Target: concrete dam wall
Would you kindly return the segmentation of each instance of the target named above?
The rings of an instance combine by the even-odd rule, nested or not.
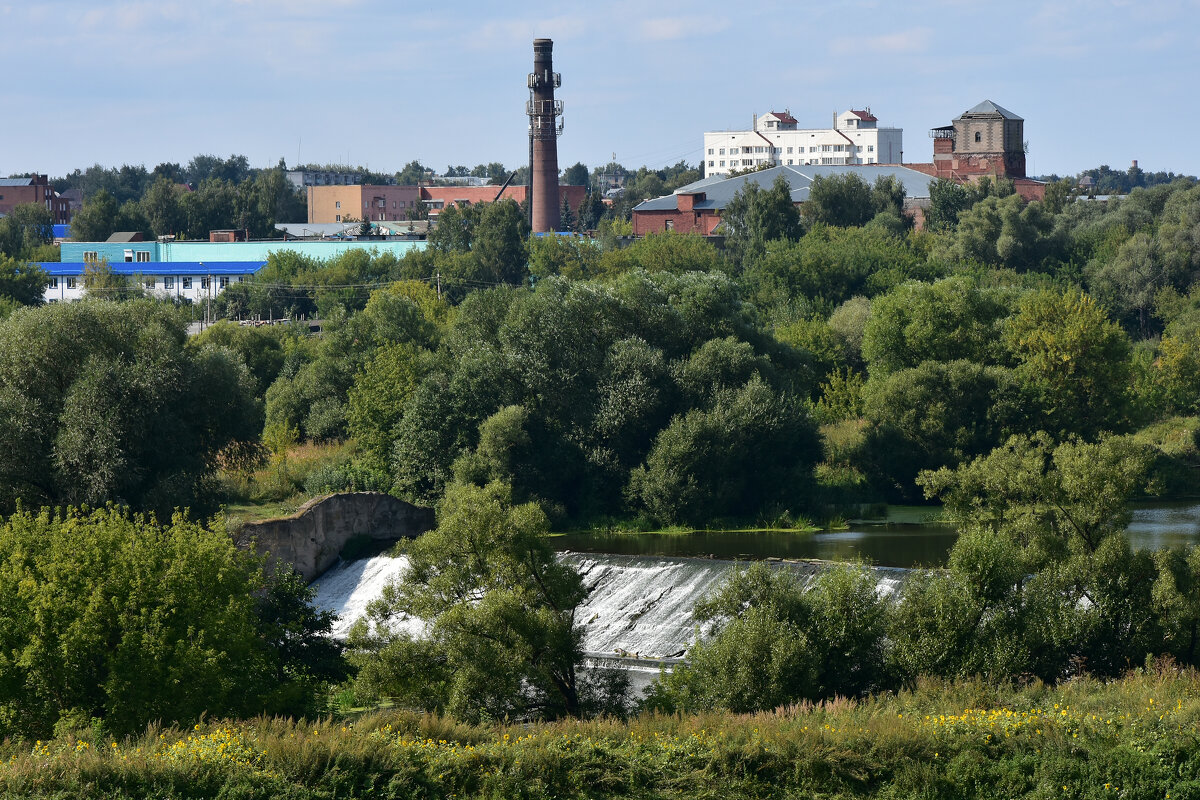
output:
[[[246,524],[235,535],[235,541],[240,547],[251,548],[268,557],[268,568],[273,569],[280,562],[292,565],[305,580],[310,582],[334,565],[343,549],[352,540],[392,541],[414,537],[434,527],[433,510],[415,506],[384,493],[370,492],[338,493],[311,500],[291,516]]]

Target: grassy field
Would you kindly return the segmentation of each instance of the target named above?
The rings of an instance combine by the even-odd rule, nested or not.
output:
[[[788,708],[760,715],[640,716],[630,720],[568,721],[536,725],[465,725],[437,716],[395,712],[307,723],[284,720],[203,723],[190,730],[150,730],[138,739],[112,741],[96,730],[47,742],[5,742],[0,749],[0,797],[193,798],[593,798],[1200,798],[1200,675],[1156,669],[1107,684],[1081,680],[1056,688],[1001,689],[981,683],[925,684],[912,692],[858,702],[842,701]]]

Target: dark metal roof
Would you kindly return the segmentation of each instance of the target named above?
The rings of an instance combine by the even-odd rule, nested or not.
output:
[[[962,114],[956,119],[960,119],[964,116],[972,114],[997,114],[1007,119],[1023,121],[1023,118],[989,100],[985,100]]]

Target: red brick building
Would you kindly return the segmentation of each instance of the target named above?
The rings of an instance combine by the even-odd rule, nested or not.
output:
[[[307,186],[309,224],[336,223],[367,218],[373,221],[398,221],[410,219],[417,211],[419,202],[423,202],[430,217],[435,218],[442,209],[450,205],[488,203],[496,201],[500,186],[411,186],[339,185],[335,186]],[[577,210],[586,198],[586,186],[559,186],[560,204],[564,197],[573,210]],[[519,185],[505,188],[501,197],[520,203],[526,198],[527,186]]]
[[[437,212],[448,205],[489,203],[499,199],[511,199],[519,204],[525,201],[528,188],[524,185],[506,186],[500,198],[496,197],[499,191],[499,186],[420,186],[421,199],[428,204],[431,217],[436,217]],[[586,187],[559,185],[560,205],[564,198],[574,212],[579,209],[586,197]]]
[[[34,203],[44,207],[51,212],[54,224],[68,224],[70,220],[69,201],[61,196],[50,186],[47,175],[35,175],[27,178],[10,178],[0,179],[0,215],[7,215],[18,205]]]

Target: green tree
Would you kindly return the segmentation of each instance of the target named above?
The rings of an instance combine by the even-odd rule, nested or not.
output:
[[[16,314],[0,324],[0,460],[0,507],[11,510],[19,500],[26,505],[119,502],[168,516],[174,507],[198,505],[205,498],[204,479],[212,468],[212,458],[231,441],[256,439],[262,414],[252,392],[253,382],[240,358],[224,349],[186,349],[185,320],[171,307],[144,299],[118,304],[97,301],[49,305]]]
[[[243,716],[259,713],[304,713],[313,708],[320,676],[338,674],[336,647],[319,635],[330,628],[330,617],[308,609],[306,588],[276,584],[268,589],[259,559],[237,548],[222,526],[205,527],[177,515],[165,525],[110,508],[97,511],[15,512],[0,528],[0,730],[5,736],[48,737],[57,729],[88,727],[96,719],[115,735],[135,734],[151,722],[187,725],[202,715]],[[258,605],[254,597],[266,587],[268,596]]]
[[[878,597],[875,577],[868,568],[852,566],[830,567],[805,587],[788,568],[772,568],[761,562],[737,572],[717,592],[701,601],[693,611],[696,620],[710,627],[710,637],[692,646],[687,663],[678,665],[672,674],[666,676],[650,691],[649,704],[660,709],[691,712],[719,708],[741,713],[770,710],[800,701],[861,695],[888,685],[884,662],[887,602]]]
[[[1040,427],[1056,435],[1072,433],[1090,436],[1102,431],[1118,431],[1130,426],[1129,407],[1130,344],[1126,335],[1093,299],[1075,289],[1065,291],[1043,290],[1030,293],[1021,299],[1016,313],[1005,327],[1003,341],[1016,364],[1016,375],[1038,416],[1034,428]]]
[[[28,258],[32,260],[38,249],[53,242],[53,218],[49,210],[37,203],[29,203],[16,205],[6,216],[0,218],[0,259],[6,255],[15,258]]]
[[[119,207],[115,198],[107,191],[101,190],[84,202],[83,207],[72,217],[71,228],[72,237],[75,241],[92,242],[106,241],[118,228]]]
[[[586,166],[580,162],[578,162],[563,171],[562,182],[565,185],[580,186],[589,186],[589,172]]]
[[[819,223],[839,227],[858,226],[866,224],[876,213],[875,201],[884,199],[887,189],[881,189],[879,197],[873,197],[871,187],[855,173],[845,173],[844,175],[816,176],[809,188],[809,196],[803,207],[804,218],[811,224]]]
[[[44,270],[34,264],[21,262],[13,258],[0,256],[0,299],[6,299],[21,305],[40,305],[43,301],[48,278]]]
[[[726,247],[734,263],[744,265],[764,252],[768,242],[779,240],[795,241],[802,235],[800,216],[793,201],[790,184],[781,174],[768,189],[763,189],[757,182],[747,179],[741,188],[727,204],[722,216],[722,227],[726,234]]]
[[[407,163],[401,171],[396,174],[397,184],[404,186],[415,186],[422,182],[426,181],[431,171],[415,160]]]
[[[573,613],[586,594],[578,574],[556,560],[546,541],[548,521],[536,504],[512,505],[507,487],[493,483],[484,487],[453,485],[438,507],[438,527],[414,541],[408,552],[409,568],[400,582],[389,586],[367,611],[372,627],[358,626],[349,641],[360,669],[359,684],[375,694],[394,696],[420,707],[447,711],[468,720],[579,715],[594,708],[595,698],[580,675],[580,635]],[[395,622],[406,617],[424,620],[427,626],[420,640],[395,630]]]
[[[181,200],[182,190],[175,182],[165,177],[158,177],[141,199],[142,209],[155,235],[159,236],[176,235],[186,231],[186,217]]]
[[[967,277],[952,277],[929,284],[914,282],[906,283],[872,301],[870,315],[862,331],[862,355],[872,376],[883,376],[901,369],[912,368],[927,360],[948,361],[965,358],[983,364],[997,364],[1004,354],[1000,344],[1000,322],[1010,314],[1007,299],[1003,292],[983,289]]]
[[[659,520],[670,523],[706,524],[718,519],[743,519],[774,509],[798,508],[804,504],[808,477],[819,453],[815,429],[805,412],[792,398],[775,393],[763,380],[755,378],[739,389],[718,392],[711,409],[694,409],[676,418],[657,435],[644,465],[632,472],[628,493]]]
[[[485,278],[495,282],[518,284],[522,282],[526,274],[528,254],[525,243],[529,232],[527,220],[513,200],[501,200],[484,206],[475,229],[471,249],[478,262],[482,274]]]

